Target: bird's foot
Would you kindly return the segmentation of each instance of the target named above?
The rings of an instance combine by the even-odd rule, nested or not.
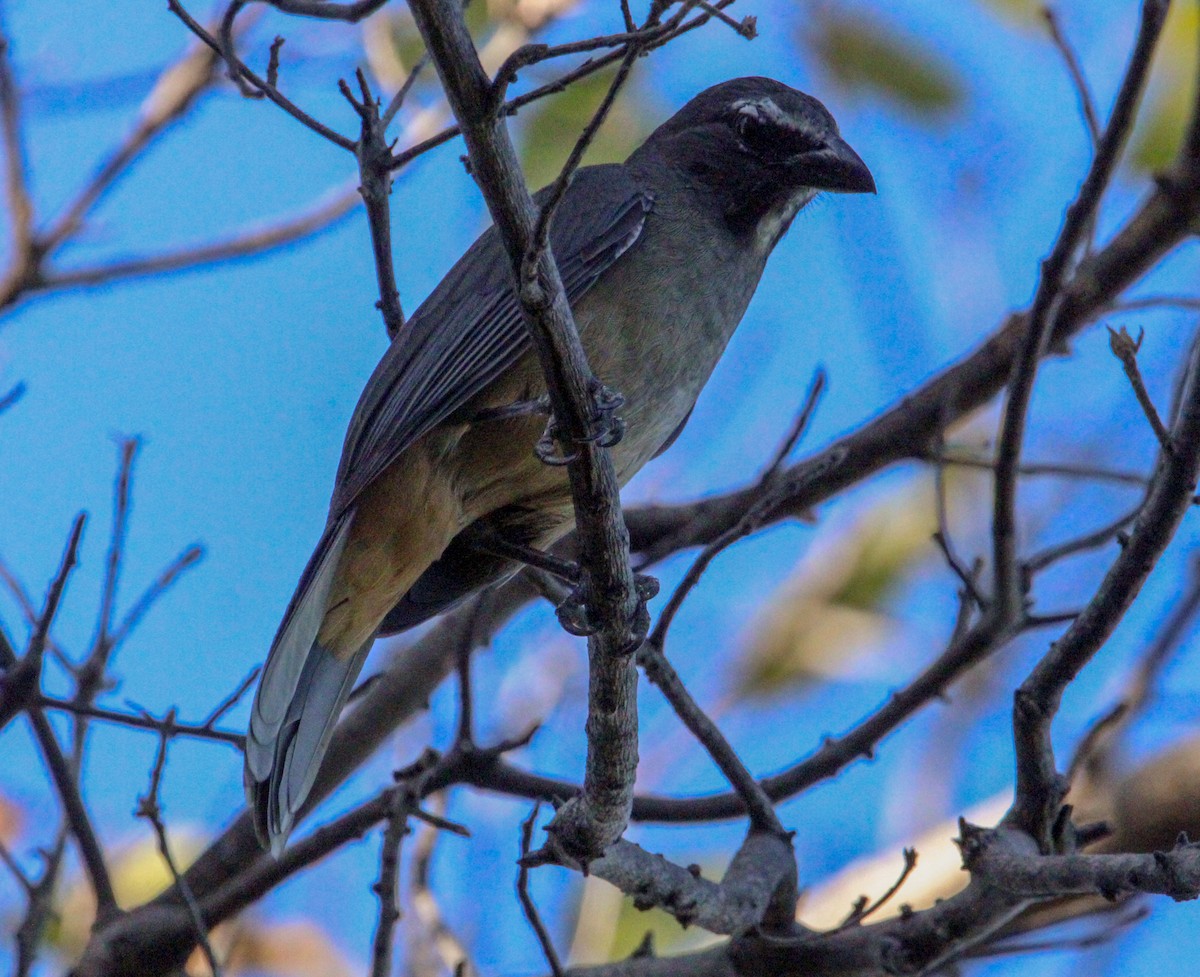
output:
[[[592,432],[586,440],[606,448],[615,446],[623,438],[625,431],[625,422],[616,412],[626,404],[624,396],[593,377],[590,383],[590,391],[592,395],[593,411],[590,421]]]
[[[589,421],[589,432],[586,436],[573,439],[576,444],[594,443],[601,447],[610,448],[620,442],[625,432],[625,422],[616,412],[625,404],[625,397],[593,377],[589,384],[593,408]],[[562,428],[552,414],[544,433],[535,446],[535,454],[545,464],[553,466],[567,465],[579,458],[579,452],[575,450],[565,453],[559,452],[559,438]]]
[[[637,603],[629,625],[628,638],[620,652],[624,654],[632,654],[643,644],[650,627],[650,619],[647,604],[659,591],[659,581],[650,575],[634,574],[634,581]],[[587,637],[596,633],[600,626],[595,622],[580,587],[576,587],[556,609],[556,614],[562,627],[573,635]]]

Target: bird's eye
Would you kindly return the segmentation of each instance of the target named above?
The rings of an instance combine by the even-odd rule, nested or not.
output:
[[[776,127],[755,115],[747,113],[740,113],[735,123],[735,130],[740,140],[750,151],[761,154],[769,151],[777,140]]]

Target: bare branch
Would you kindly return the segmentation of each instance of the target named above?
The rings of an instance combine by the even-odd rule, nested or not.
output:
[[[898,893],[916,866],[918,856],[915,849],[905,848],[903,852],[903,866],[900,874],[892,886],[873,902],[868,902],[866,895],[861,898],[845,921],[841,925],[839,929],[861,924],[864,919],[868,918],[880,909]]]
[[[551,937],[546,929],[529,891],[529,872],[530,850],[533,828],[541,805],[535,805],[521,826],[520,837],[520,856],[518,860],[518,874],[516,886],[519,901],[525,916],[530,926],[534,931],[554,977],[562,977],[564,971]]]
[[[45,760],[97,899],[97,921],[103,923],[119,913],[116,900],[101,848],[82,798],[71,764],[63,753],[53,729],[44,713],[32,702],[39,685],[41,656],[68,579],[75,564],[86,517],[82,512],[74,521],[59,569],[51,583],[43,610],[31,636],[24,656],[18,661],[6,639],[0,642],[0,663],[4,680],[0,705],[0,717],[12,705],[27,710],[40,749]]]
[[[502,118],[495,114],[490,82],[481,65],[458,6],[453,0],[413,0],[410,7],[462,128],[474,171],[510,259],[527,326],[552,399],[556,439],[566,458],[580,549],[581,597],[596,633],[589,639],[590,692],[595,722],[589,737],[584,795],[558,812],[552,826],[552,839],[575,857],[586,861],[600,853],[625,830],[636,766],[636,674],[628,653],[640,638],[636,619],[642,603],[629,562],[628,535],[622,520],[616,474],[598,429],[598,384],[589,369],[550,248],[538,248],[535,236],[536,210],[520,175],[520,165]]]
[[[1033,554],[1025,560],[1026,573],[1031,576],[1045,569],[1054,563],[1082,552],[1098,548],[1115,539],[1120,540],[1122,531],[1132,523],[1141,511],[1142,505],[1140,502],[1134,509],[1118,517],[1110,523],[1096,530],[1078,537],[1050,547]]]
[[[285,97],[279,90],[248,68],[236,55],[234,44],[234,24],[237,14],[246,4],[247,0],[232,0],[223,19],[219,41],[188,13],[179,0],[168,0],[168,9],[173,13],[210,49],[225,59],[229,69],[229,75],[243,93],[258,97],[266,97],[312,131],[343,149],[353,152],[354,143],[314,118]]]
[[[143,619],[156,602],[177,582],[184,573],[199,563],[204,558],[204,548],[198,544],[192,544],[179,553],[174,560],[163,569],[158,576],[133,602],[111,634],[110,639],[113,647],[119,647]]]
[[[34,225],[34,209],[29,187],[21,118],[21,97],[11,64],[11,47],[8,38],[0,33],[0,124],[2,128],[5,157],[7,202],[12,224],[10,235],[13,260],[16,266],[25,265],[28,270],[35,264],[33,229]],[[15,267],[9,274],[16,274],[19,270]]]
[[[790,838],[751,830],[738,849],[719,884],[703,878],[698,866],[682,867],[623,839],[609,848],[604,857],[591,863],[589,870],[632,896],[638,909],[662,908],[684,925],[695,925],[715,934],[733,934],[765,924],[770,929],[789,928],[794,924],[795,902],[795,865]]]
[[[1169,445],[1160,450],[1156,470],[1143,507],[1124,546],[1091,601],[1044,656],[1015,694],[1013,719],[1017,761],[1016,799],[1007,819],[1037,839],[1044,852],[1050,850],[1050,831],[1058,815],[1058,807],[1066,785],[1056,772],[1050,726],[1065,688],[1101,647],[1133,601],[1193,501],[1200,470],[1200,339],[1193,339],[1178,415],[1173,423]]]
[[[88,182],[55,221],[38,237],[38,248],[43,255],[49,255],[78,233],[87,217],[112,188],[118,180],[168,126],[184,114],[214,81],[215,58],[212,51],[196,43],[177,62],[167,67],[143,104],[139,119],[130,132],[109,153]]]
[[[202,724],[202,728],[212,730],[219,719],[238,704],[253,685],[261,671],[261,666],[254,666],[236,689],[211,712]]]
[[[1140,334],[1135,342],[1123,325],[1119,330],[1109,329],[1110,348],[1114,356],[1120,361],[1140,406],[1161,446],[1165,447],[1169,445],[1170,436],[1158,413],[1146,387],[1137,363],[1137,356],[1145,333]]]
[[[679,718],[706,750],[742,800],[748,813],[753,831],[770,833],[779,837],[788,837],[766,794],[713,721],[697,704],[666,657],[661,646],[652,639],[646,642],[638,653],[638,661],[649,679],[663,694]]]
[[[159,852],[167,866],[173,881],[181,895],[194,927],[195,937],[206,959],[213,977],[221,977],[222,971],[210,941],[206,924],[196,899],[184,880],[170,848],[166,826],[163,820],[159,800],[159,793],[166,762],[167,747],[171,738],[175,715],[172,709],[166,716],[163,730],[159,736],[159,745],[151,772],[148,793],[139,798],[135,812],[136,816],[149,820],[155,833]]]
[[[354,185],[328,192],[308,209],[295,216],[264,223],[206,244],[189,245],[146,256],[100,263],[96,265],[71,268],[50,268],[29,290],[29,295],[39,295],[71,288],[103,285],[116,281],[189,270],[260,254],[298,240],[310,237],[331,226],[357,206],[360,201],[356,180]]]
[[[390,800],[391,804],[381,842],[379,876],[372,889],[379,899],[378,919],[372,943],[371,977],[388,977],[392,972],[393,936],[396,923],[400,917],[398,898],[399,851],[403,838],[409,832],[408,821],[409,798],[406,791],[395,790]]]
[[[1011,618],[1023,612],[1022,580],[1017,557],[1016,501],[1019,465],[1028,411],[1039,362],[1050,341],[1059,309],[1067,299],[1065,288],[1072,261],[1084,241],[1132,127],[1169,2],[1165,0],[1144,0],[1138,34],[1111,116],[1080,191],[1068,209],[1059,237],[1042,265],[1041,275],[1009,384],[997,450],[993,519],[993,610],[1002,618]]]
[[[26,388],[25,383],[21,382],[16,384],[7,391],[0,395],[0,413],[3,413],[19,402],[26,392]]]
[[[156,719],[145,712],[137,713],[126,713],[73,701],[41,695],[35,700],[38,706],[45,709],[61,710],[75,715],[153,732],[160,734],[169,729],[172,736],[180,736],[229,744],[240,749],[244,746],[245,736],[236,732],[213,728],[208,719],[202,724],[188,724]]]

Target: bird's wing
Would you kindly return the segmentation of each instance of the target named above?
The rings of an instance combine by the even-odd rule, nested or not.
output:
[[[345,441],[330,513],[331,521],[346,511],[366,486],[379,476],[411,443],[452,414],[515,363],[530,348],[519,302],[512,286],[508,258],[494,226],[475,242],[408,322],[377,366],[356,408]],[[580,169],[551,226],[550,240],[569,301],[573,303],[638,239],[653,198],[619,165]]]

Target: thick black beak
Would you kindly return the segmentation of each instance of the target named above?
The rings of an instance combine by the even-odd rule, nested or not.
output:
[[[850,193],[876,193],[876,187],[873,177],[866,165],[854,150],[840,137],[831,136],[821,149],[804,153],[795,159],[795,164],[800,171],[800,178],[804,185],[820,190]]]

